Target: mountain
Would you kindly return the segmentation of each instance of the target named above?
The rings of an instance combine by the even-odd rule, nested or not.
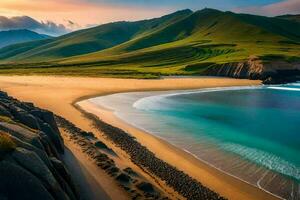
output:
[[[10,58],[7,60],[23,60],[30,59],[39,60],[39,58],[49,58],[53,59],[62,58],[78,55],[99,51],[108,48],[118,45],[146,32],[150,32],[175,21],[179,20],[192,13],[190,10],[182,10],[166,16],[159,18],[134,22],[118,22],[101,25],[97,27],[78,31],[50,40],[46,40],[38,44],[36,43],[31,43],[23,44],[23,51],[14,52],[20,46],[11,46],[0,51],[0,57],[5,58]],[[7,55],[8,54],[10,56],[3,56],[3,53]]]
[[[277,16],[278,18],[290,20],[298,22],[300,22],[300,14],[296,15],[285,15]]]
[[[94,28],[82,30],[56,38],[41,41],[9,46],[0,50],[0,59],[3,64],[0,73],[38,73],[76,75],[153,78],[163,75],[184,75],[203,74],[227,76],[242,78],[264,79],[279,73],[292,74],[294,69],[298,74],[300,59],[300,22],[280,17],[268,17],[245,14],[238,14],[231,12],[224,12],[213,9],[204,9],[194,12],[187,10],[180,11],[158,18],[134,22],[120,22],[105,24]],[[11,63],[16,63],[14,67]]]
[[[278,70],[283,71],[293,69],[300,64],[292,64],[300,61],[300,25],[295,22],[283,19],[243,14],[237,14],[230,12],[223,12],[211,9],[205,9],[196,12],[175,23],[171,24],[142,37],[138,37],[109,49],[95,53],[69,58],[59,62],[65,65],[79,66],[73,68],[72,73],[99,74],[130,77],[140,76],[155,77],[162,75],[193,74],[204,74],[236,77],[243,78],[265,79],[272,74],[276,74]]]
[[[10,45],[18,43],[21,43],[30,41],[39,40],[43,39],[50,38],[50,36],[41,34],[28,30],[24,29],[25,30],[16,30],[0,31],[0,48]]]

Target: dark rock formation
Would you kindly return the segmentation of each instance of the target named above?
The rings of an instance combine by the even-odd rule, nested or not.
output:
[[[138,177],[139,175],[134,171],[130,168],[125,168],[124,171],[125,172],[130,175],[134,177]]]
[[[152,192],[145,192],[142,186],[140,190],[138,183],[143,179],[140,175],[130,168],[121,169],[117,167],[114,161],[110,156],[116,156],[116,153],[101,141],[96,138],[93,133],[84,131],[77,127],[69,121],[59,116],[56,116],[56,120],[60,128],[62,128],[68,133],[71,140],[76,144],[80,146],[82,151],[95,161],[96,164],[108,174],[113,177],[119,184],[133,199],[137,199],[142,200],[149,199],[165,200],[167,199],[156,187],[152,186]],[[142,181],[147,186],[152,184]]]
[[[236,78],[243,78],[257,80],[262,80],[264,84],[281,84],[293,82],[300,81],[300,62],[290,62],[278,60],[268,61],[269,62],[264,62],[259,58],[253,56],[247,61],[243,62],[225,63],[223,64],[207,63],[207,69],[202,73],[206,75],[219,76],[231,77]],[[193,69],[197,68],[197,63],[192,66],[188,66],[185,68],[193,68]],[[203,67],[204,63],[200,63],[198,67]]]
[[[272,84],[283,84],[295,82],[300,81],[300,70],[279,70],[278,73],[267,76],[263,81],[263,84],[269,85]]]
[[[154,193],[155,192],[152,184],[144,182],[142,182],[138,184],[137,187],[138,188],[146,193]]]
[[[116,180],[122,183],[126,183],[125,184],[130,182],[131,181],[131,177],[123,173],[119,174],[116,178]]]
[[[0,163],[0,172],[1,170],[0,177],[0,199],[11,199],[16,200],[21,199],[28,200],[37,199],[50,200],[54,200],[54,197],[47,190],[40,180],[25,169],[17,164],[12,162],[2,161]]]
[[[96,141],[94,145],[98,148],[114,156],[117,156],[117,154],[110,148],[102,142],[100,141]]]
[[[0,183],[0,199],[22,199],[27,200],[37,199],[50,200],[54,199],[63,200],[75,200],[80,198],[72,178],[64,164],[60,159],[61,155],[64,151],[64,146],[63,141],[53,115],[51,112],[37,108],[33,104],[21,102],[7,95],[6,93],[0,92]]]

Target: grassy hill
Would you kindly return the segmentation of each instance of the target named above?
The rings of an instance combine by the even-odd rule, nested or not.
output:
[[[23,43],[23,50],[18,52],[14,51],[20,46],[11,46],[5,49],[0,49],[0,57],[7,61],[37,61],[62,58],[78,55],[94,52],[109,48],[127,41],[138,35],[151,31],[180,19],[193,12],[189,10],[184,10],[159,18],[134,22],[118,22],[106,24],[91,28],[78,31],[50,40],[45,40],[39,43]]]
[[[256,57],[264,63],[276,60],[283,62],[291,63],[300,61],[300,23],[293,20],[277,17],[267,17],[244,14],[237,14],[230,12],[223,12],[212,9],[205,9],[195,12],[188,10],[181,11],[159,18],[134,22],[122,22],[112,23],[85,30],[78,31],[52,40],[45,40],[44,44],[32,43],[25,43],[22,48],[11,46],[0,50],[0,58],[4,64],[0,68],[0,73],[23,73],[101,76],[151,78],[163,75],[183,75],[204,74],[211,67],[216,67],[232,63],[246,62],[251,57]],[[23,49],[18,51],[15,49]]]
[[[300,14],[296,15],[283,15],[276,17],[278,18],[285,19],[298,22],[300,23]]]
[[[41,34],[28,30],[24,29],[26,30],[16,30],[0,31],[0,48],[18,43],[26,42],[30,41],[39,40],[43,39],[50,38],[50,36]]]

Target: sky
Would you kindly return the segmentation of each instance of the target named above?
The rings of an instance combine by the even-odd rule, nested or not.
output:
[[[0,30],[17,29],[28,29],[51,35],[60,35],[70,31],[84,28],[115,21],[132,21],[157,17],[179,10],[188,8],[194,10],[202,9],[207,7],[221,10],[272,16],[286,14],[300,14],[300,0],[0,0]]]

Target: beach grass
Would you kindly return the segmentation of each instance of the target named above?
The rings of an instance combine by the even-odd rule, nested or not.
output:
[[[0,132],[0,157],[5,155],[5,154],[10,152],[14,150],[16,147],[16,145],[11,138],[7,134]]]

